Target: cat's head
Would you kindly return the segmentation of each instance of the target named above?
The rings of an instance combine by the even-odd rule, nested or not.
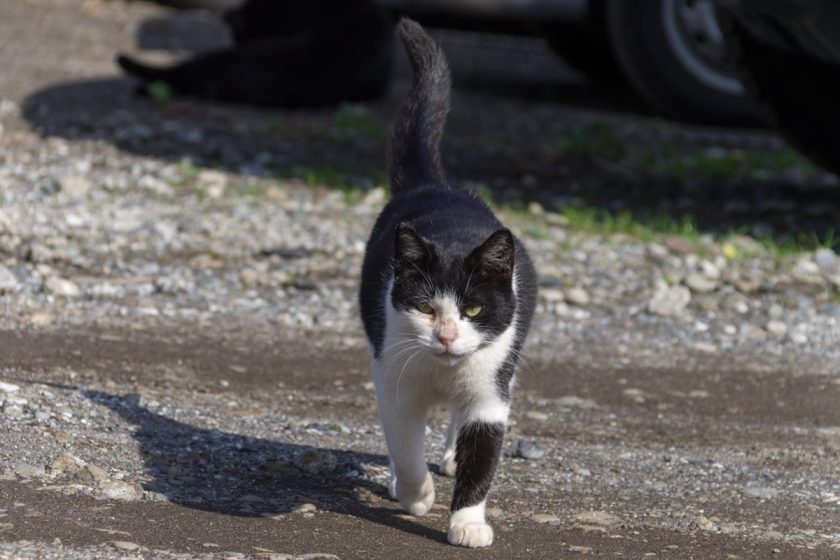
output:
[[[493,341],[512,324],[515,309],[514,280],[515,240],[508,229],[502,228],[491,234],[483,243],[461,254],[443,251],[432,242],[424,239],[408,225],[400,224],[396,231],[394,263],[394,279],[391,295],[391,303],[398,313],[402,314],[414,340],[445,363],[455,363]]]

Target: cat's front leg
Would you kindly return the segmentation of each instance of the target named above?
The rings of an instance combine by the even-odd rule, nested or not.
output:
[[[403,508],[413,515],[422,516],[430,510],[435,498],[434,483],[425,461],[424,452],[424,440],[428,402],[412,383],[406,383],[399,393],[390,381],[394,377],[385,375],[375,366],[374,370],[380,414],[391,464],[391,475],[389,490],[391,497],[398,500]]]
[[[503,419],[496,415],[487,419],[477,418],[465,420],[459,431],[456,448],[456,481],[452,505],[448,539],[451,544],[469,547],[485,547],[492,544],[494,536],[492,529],[485,519],[486,498],[497,468],[500,456],[507,418],[506,413]]]

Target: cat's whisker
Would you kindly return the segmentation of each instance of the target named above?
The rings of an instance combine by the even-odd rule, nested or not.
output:
[[[399,388],[402,375],[411,360],[423,350],[419,350],[411,355],[406,361],[400,371],[397,382],[396,386],[395,397],[397,403],[399,403]]]

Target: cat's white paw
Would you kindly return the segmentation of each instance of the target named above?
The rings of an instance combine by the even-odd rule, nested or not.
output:
[[[444,456],[442,460],[439,465],[440,474],[450,477],[454,477],[456,473],[457,465],[456,461],[454,456]]]
[[[491,526],[483,522],[471,522],[473,523],[456,524],[452,524],[449,529],[448,538],[449,543],[453,545],[475,548],[491,546],[494,538],[494,533]]]
[[[431,508],[435,499],[435,492],[433,480],[430,473],[427,472],[425,480],[419,488],[410,489],[404,488],[397,480],[396,487],[396,493],[403,509],[416,516],[424,516]]]

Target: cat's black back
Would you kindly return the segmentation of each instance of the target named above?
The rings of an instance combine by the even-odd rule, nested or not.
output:
[[[391,75],[393,25],[389,14],[372,0],[248,0],[242,7],[225,15],[236,43],[234,47],[207,53],[169,68],[156,68],[141,64],[125,56],[118,57],[118,62],[124,70],[146,82],[164,81],[179,95],[216,100],[267,106],[296,107],[332,105],[344,101],[360,101],[380,97],[387,89]]]

